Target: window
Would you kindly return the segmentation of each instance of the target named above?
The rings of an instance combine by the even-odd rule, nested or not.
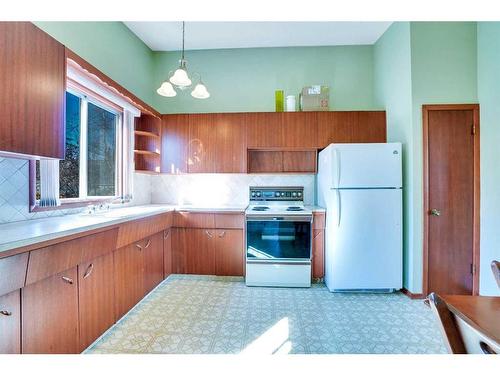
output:
[[[66,93],[66,146],[65,159],[59,162],[59,197],[61,201],[82,200],[97,198],[110,198],[118,196],[117,172],[118,150],[118,136],[121,123],[121,113],[79,92],[73,90]],[[40,199],[40,163],[37,161],[37,199]]]

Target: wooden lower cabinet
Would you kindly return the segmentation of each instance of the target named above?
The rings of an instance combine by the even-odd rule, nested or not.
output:
[[[25,287],[22,291],[22,353],[42,353],[46,354],[65,353],[79,353],[78,302],[77,267],[70,269]]]
[[[142,242],[132,244],[119,249],[114,252],[114,268],[115,290],[115,304],[116,318],[119,319],[133,307],[144,295],[144,262]]]
[[[187,241],[184,242],[187,244],[186,253],[186,273],[190,274],[207,275],[215,275],[215,229],[185,229],[187,237]]]
[[[215,274],[222,276],[244,276],[244,249],[243,230],[239,229],[216,229],[215,268]]]
[[[312,278],[324,278],[324,253],[325,245],[324,243],[325,233],[324,229],[313,229],[312,252]]]
[[[0,354],[17,354],[21,353],[21,317],[20,290],[17,290],[5,295],[0,296]]]
[[[115,323],[114,265],[113,252],[108,254],[78,265],[79,318],[80,340],[80,352],[86,348],[111,326]]]
[[[172,254],[172,234],[173,230],[174,229],[170,228],[163,231],[163,250],[164,268],[163,266],[164,272],[164,278],[166,278],[173,273]]]
[[[145,240],[146,243],[143,250],[144,262],[144,294],[148,293],[158,285],[163,280],[164,272],[163,236],[163,232],[159,232]]]

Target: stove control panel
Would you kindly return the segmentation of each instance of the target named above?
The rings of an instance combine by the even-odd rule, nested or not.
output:
[[[250,201],[303,201],[303,187],[250,187]]]

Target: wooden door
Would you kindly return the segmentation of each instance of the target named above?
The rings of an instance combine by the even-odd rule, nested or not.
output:
[[[476,197],[478,184],[478,133],[478,106],[473,106],[424,106],[424,165],[426,223],[425,228],[427,249],[423,250],[427,258],[427,285],[425,294],[432,292],[440,294],[472,294],[476,286],[473,275],[475,266],[476,236],[478,228],[478,202]]]
[[[244,276],[244,249],[243,230],[237,229],[217,229],[215,235],[216,235],[215,256],[215,274],[221,276]]]
[[[214,130],[216,131],[215,156],[215,172],[220,173],[246,173],[246,156],[247,154],[245,120],[245,115],[238,113],[221,113],[215,115],[215,125]]]
[[[317,112],[285,112],[283,115],[283,124],[284,146],[287,147],[312,148],[318,147],[318,133]]]
[[[215,229],[186,229],[185,232],[186,237],[185,240],[186,247],[185,251],[186,255],[186,274],[209,275],[215,275]]]
[[[283,128],[282,113],[277,113],[271,112],[265,113],[259,112],[261,113],[246,113],[245,116],[247,136],[247,146],[249,149],[256,148],[283,147],[284,145],[284,137]]]
[[[115,270],[114,274],[115,280],[115,308],[117,320],[119,319],[144,297],[144,269],[143,244],[140,240],[139,242],[124,247],[114,252],[114,264]]]
[[[163,231],[163,245],[164,273],[164,279],[166,278],[173,273],[172,252],[172,228],[170,228]]]
[[[34,155],[49,158],[63,159],[65,152],[65,100],[66,68],[65,49],[63,45],[29,22],[0,22],[0,80],[2,87],[0,94],[0,150],[28,155]]]
[[[324,278],[324,230],[322,229],[313,229],[312,250],[312,274],[313,278]]]
[[[215,118],[213,114],[189,114],[189,143],[188,166],[188,173],[211,173],[215,172],[216,138],[216,132],[214,128],[215,122]]]
[[[22,352],[35,354],[80,353],[79,339],[78,308],[77,267],[70,269],[30,285],[22,289]]]
[[[78,265],[79,318],[80,338],[80,352],[85,349],[110,327],[114,324],[115,320],[114,266],[113,253],[107,254]]]
[[[185,114],[178,114],[174,115],[163,115],[162,118],[161,145],[161,172],[164,173],[173,174],[188,173],[188,168],[189,136],[189,115]]]
[[[149,293],[153,289],[163,280],[164,271],[163,244],[163,231],[152,236],[147,239],[143,249],[144,255],[144,278],[145,294]]]
[[[20,290],[17,290],[5,295],[1,296],[0,297],[0,354],[21,354],[21,309]]]

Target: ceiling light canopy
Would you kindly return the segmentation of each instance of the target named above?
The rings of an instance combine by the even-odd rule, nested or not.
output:
[[[187,61],[184,57],[185,27],[185,23],[183,20],[182,25],[182,53],[181,58],[179,61],[179,66],[173,74],[169,73],[169,79],[161,84],[160,88],[156,89],[158,94],[167,97],[173,97],[177,95],[175,89],[184,90],[192,86],[192,81],[187,70]],[[193,73],[199,76],[199,82],[191,93],[191,96],[198,99],[205,99],[210,97],[210,94],[201,79],[201,75],[198,73]]]

